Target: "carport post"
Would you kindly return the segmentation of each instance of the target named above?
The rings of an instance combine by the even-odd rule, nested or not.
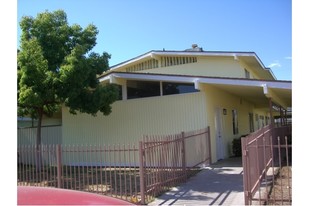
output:
[[[273,107],[271,98],[269,98],[269,107],[270,113],[271,127],[275,126],[274,125],[274,120],[272,110],[273,110],[272,105]]]

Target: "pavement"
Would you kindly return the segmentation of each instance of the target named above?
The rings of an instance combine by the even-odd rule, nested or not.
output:
[[[202,171],[196,175],[192,177],[186,182],[177,187],[172,188],[171,190],[162,195],[158,197],[152,202],[148,204],[152,206],[157,205],[244,205],[243,178],[243,171],[241,159],[242,158],[235,157],[231,158],[225,159],[210,165],[201,167]]]

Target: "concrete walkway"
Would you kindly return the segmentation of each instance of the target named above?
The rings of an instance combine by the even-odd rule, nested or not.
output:
[[[228,159],[222,160],[209,166],[203,167],[201,172],[196,175],[192,177],[185,183],[177,187],[172,188],[172,189],[156,199],[147,205],[218,205],[244,205],[243,180],[243,171],[242,167],[241,158],[230,158]]]

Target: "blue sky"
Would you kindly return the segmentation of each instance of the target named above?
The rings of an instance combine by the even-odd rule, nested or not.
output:
[[[41,1],[37,0],[17,0],[17,46],[19,46],[19,38],[20,34],[19,25],[22,16],[31,16],[36,17],[37,14],[46,10],[53,11],[60,9],[65,10],[70,25],[75,23],[84,27],[91,23],[98,28],[97,44],[93,51],[99,53],[105,51],[111,54],[110,66],[114,65],[152,50],[185,50],[195,43],[207,51],[252,51],[257,54],[266,67],[270,67],[278,80],[292,80],[292,7],[291,0],[193,0],[189,1],[167,0],[146,1],[130,0],[90,0],[86,1],[64,0]]]

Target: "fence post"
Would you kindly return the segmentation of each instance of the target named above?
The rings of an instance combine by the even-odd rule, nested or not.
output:
[[[249,198],[250,194],[249,192],[249,188],[248,184],[249,184],[248,176],[249,172],[250,174],[249,167],[247,164],[247,160],[248,156],[247,151],[248,153],[247,147],[247,143],[246,138],[241,138],[242,152],[242,156],[243,174],[243,179],[244,201],[245,205],[249,205]]]
[[[185,142],[185,133],[183,132],[181,132],[182,140],[182,152],[181,150],[182,154],[182,169],[184,174],[184,178],[185,182],[187,180],[186,165],[186,157]]]
[[[208,147],[209,151],[209,164],[212,164],[212,160],[211,149],[211,141],[210,130],[210,126],[208,126],[207,128],[208,132],[207,130],[208,135],[208,139],[209,149]],[[207,135],[206,133],[206,137],[207,139]]]
[[[62,177],[61,170],[62,166],[61,159],[61,145],[57,144],[56,146],[56,150],[57,166],[57,187],[60,188],[61,188],[61,175]]]
[[[141,200],[141,204],[144,205],[145,205],[145,179],[144,175],[145,173],[144,156],[145,152],[143,148],[143,141],[140,141],[139,144],[139,164],[140,180],[140,186]]]

